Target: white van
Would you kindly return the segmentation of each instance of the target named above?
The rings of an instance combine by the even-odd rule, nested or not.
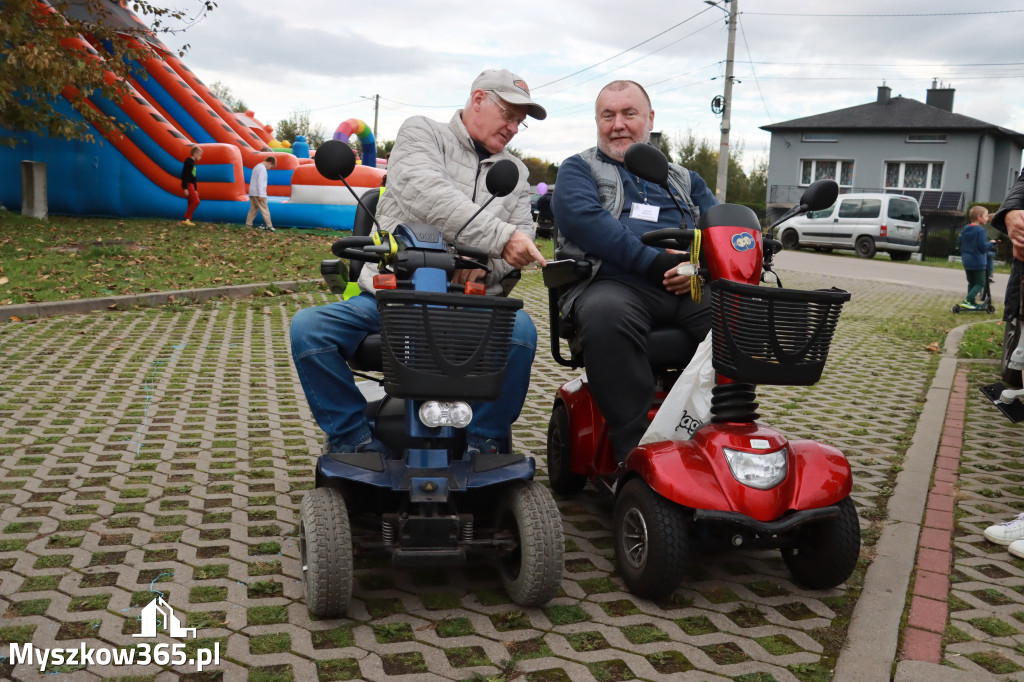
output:
[[[853,249],[861,258],[872,258],[877,251],[888,252],[892,260],[907,261],[913,253],[919,252],[922,222],[919,204],[913,197],[896,194],[874,193],[841,194],[836,203],[826,209],[791,218],[779,226],[777,235],[785,248],[813,247],[820,250]]]

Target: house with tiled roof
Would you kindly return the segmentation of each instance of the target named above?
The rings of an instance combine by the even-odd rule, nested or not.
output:
[[[874,102],[760,127],[771,134],[767,201],[770,215],[777,215],[794,205],[807,185],[820,178],[835,178],[844,192],[897,192],[917,197],[925,213],[961,214],[973,202],[1001,202],[1020,172],[1024,134],[953,112],[954,88],[938,86],[934,81],[923,102],[901,96],[892,96],[889,86],[880,86]]]

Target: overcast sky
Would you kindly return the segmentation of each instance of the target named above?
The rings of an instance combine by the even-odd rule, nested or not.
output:
[[[484,68],[507,68],[522,76],[549,115],[546,121],[532,121],[511,143],[526,154],[555,162],[594,144],[593,102],[601,86],[613,79],[633,79],[647,87],[655,110],[655,129],[678,139],[691,132],[718,147],[720,119],[710,109],[711,98],[723,92],[728,31],[724,0],[716,7],[699,0],[563,0],[494,4],[473,0],[384,0],[348,4],[331,0],[218,0],[218,7],[182,34],[162,36],[169,48],[191,45],[184,62],[208,84],[221,80],[254,111],[260,122],[273,124],[303,108],[331,134],[344,119],[356,118],[374,126],[374,95],[380,95],[377,139],[393,139],[403,119],[418,114],[445,121],[465,102],[472,80]],[[884,81],[895,94],[923,101],[934,78],[955,90],[954,112],[1024,133],[1024,2],[851,0],[845,3],[786,0],[739,0],[736,40],[731,143],[745,147],[744,167],[767,155],[769,136],[760,126],[871,102]],[[171,5],[195,11],[197,0],[171,0]]]

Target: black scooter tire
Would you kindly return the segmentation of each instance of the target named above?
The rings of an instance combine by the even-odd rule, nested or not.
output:
[[[689,553],[689,533],[691,521],[685,508],[659,495],[643,479],[635,478],[626,483],[615,502],[613,528],[615,536],[616,558],[618,571],[631,592],[640,597],[657,600],[669,597],[681,583]]]
[[[346,503],[340,492],[333,488],[316,488],[305,495],[302,502],[300,517],[300,554],[307,607],[310,613],[319,618],[336,618],[345,616],[352,597],[354,564],[351,530]]]
[[[541,606],[554,597],[560,588],[564,564],[564,534],[560,512],[549,490],[537,481],[517,481],[506,489],[499,502],[497,524],[498,532],[509,532],[516,541],[516,548],[498,557],[500,579],[507,594],[518,605],[529,607]]]
[[[843,583],[853,573],[860,555],[861,539],[859,519],[853,501],[847,496],[836,505],[841,509],[838,516],[806,524],[797,529],[798,537],[796,547],[782,549],[782,558],[798,584],[808,589],[828,589]]]
[[[572,443],[569,419],[567,409],[563,403],[559,402],[553,408],[549,424],[547,438],[547,456],[548,472],[551,488],[557,493],[564,496],[574,496],[582,490],[586,484],[587,479],[584,475],[573,473],[571,469]]]

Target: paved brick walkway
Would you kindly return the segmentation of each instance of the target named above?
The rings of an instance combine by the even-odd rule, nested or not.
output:
[[[592,490],[559,502],[568,538],[563,593],[543,609],[522,609],[507,601],[490,566],[476,565],[457,570],[397,570],[372,562],[359,563],[350,619],[314,622],[303,605],[296,533],[300,500],[310,486],[320,435],[308,412],[287,351],[287,323],[296,309],[328,300],[313,294],[60,317],[0,326],[0,656],[0,679],[48,679],[28,665],[11,665],[9,641],[37,647],[131,647],[139,641],[141,608],[160,594],[197,636],[186,651],[219,647],[222,661],[200,676],[183,666],[63,666],[66,679],[178,679],[254,680],[435,679],[640,680],[827,680],[886,516],[886,506],[937,361],[920,340],[907,340],[914,311],[947,308],[949,296],[882,283],[831,280],[787,273],[788,287],[842,286],[852,292],[822,381],[815,387],[764,387],[759,392],[762,420],[792,437],[813,437],[841,447],[853,464],[865,543],[861,565],[845,589],[806,591],[794,585],[776,552],[697,553],[683,587],[665,604],[631,597],[614,571],[609,504]],[[966,391],[968,419],[982,427],[964,430],[964,460],[976,460],[977,483],[957,497],[960,527],[954,546],[949,631],[932,619],[914,631],[946,635],[945,663],[982,671],[974,652],[997,645],[1007,661],[1021,661],[1017,628],[1024,566],[979,538],[990,519],[1015,514],[1024,490],[1008,463],[987,457],[1021,434],[990,414],[975,389]],[[548,413],[555,388],[573,375],[547,359],[546,293],[531,273],[519,290],[542,333],[528,404],[515,430],[516,447],[537,457],[542,481]],[[941,592],[923,592],[942,607]]]

